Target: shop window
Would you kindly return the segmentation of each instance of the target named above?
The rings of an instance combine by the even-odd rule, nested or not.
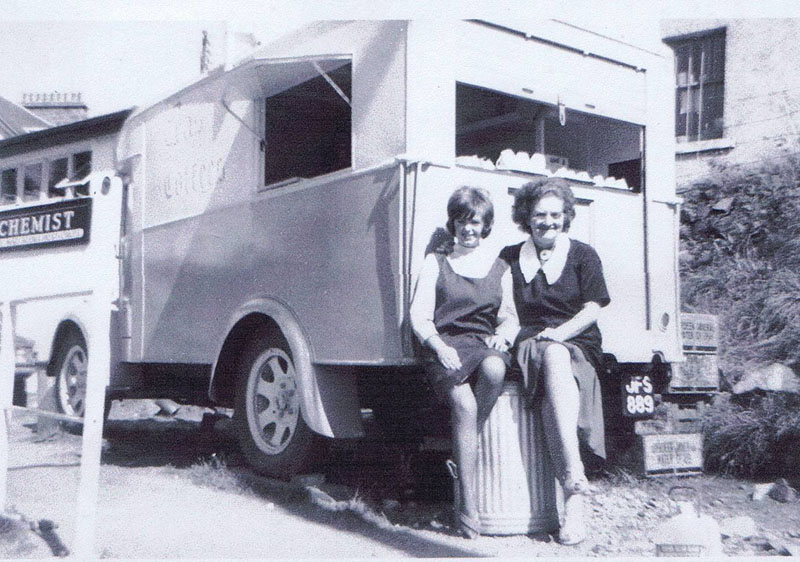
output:
[[[84,152],[77,153],[72,156],[73,160],[73,169],[71,175],[71,180],[80,180],[92,172],[92,151],[86,151]]]
[[[456,87],[456,163],[492,169],[496,168],[542,175],[555,175],[582,183],[639,191],[642,187],[642,146],[643,126],[599,116],[471,85],[458,83]],[[506,155],[521,154],[524,158],[509,161]]]
[[[351,65],[347,64],[326,74],[335,87],[324,76],[320,75],[270,97],[265,101],[265,185],[298,178],[310,178],[351,167],[351,109],[348,101],[351,97]]]
[[[43,177],[42,172],[43,168],[42,163],[35,163],[37,164],[26,165],[24,168],[23,193],[23,200],[26,201],[38,200],[41,194]]]
[[[77,153],[72,156],[72,172],[70,175],[71,180],[81,180],[91,173],[92,169],[92,151],[86,151],[84,152]],[[75,189],[79,195],[88,195],[88,184]]]
[[[62,195],[61,191],[53,188],[57,184],[68,176],[68,159],[65,157],[51,161],[49,167],[48,196],[51,197],[58,197]]]
[[[0,175],[0,204],[11,204],[16,202],[17,198],[17,169],[5,169]]]
[[[725,57],[725,28],[696,34],[664,39],[673,50],[675,55],[675,80],[676,96],[675,101],[676,139],[681,142],[721,138],[723,134],[724,73]]]

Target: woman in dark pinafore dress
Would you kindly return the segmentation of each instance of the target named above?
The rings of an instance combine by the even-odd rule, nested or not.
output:
[[[516,337],[518,326],[513,301],[510,268],[504,261],[480,248],[480,241],[490,233],[493,220],[493,207],[485,190],[465,186],[454,193],[448,203],[448,230],[457,241],[449,253],[431,253],[426,258],[419,276],[410,312],[410,320],[415,333],[424,346],[425,367],[435,390],[450,405],[453,435],[453,452],[457,470],[460,494],[459,528],[464,537],[473,538],[478,534],[476,489],[478,435],[502,389],[506,369],[511,360],[507,350]]]

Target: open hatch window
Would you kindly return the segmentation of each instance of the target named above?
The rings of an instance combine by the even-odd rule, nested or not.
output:
[[[458,83],[456,89],[456,149],[457,163],[489,169],[502,169],[542,175],[553,175],[583,183],[639,191],[642,186],[642,146],[643,126],[577,111],[470,85]]]
[[[264,183],[268,185],[296,178],[310,178],[351,167],[351,108],[350,104],[352,79],[351,64],[347,63],[325,73],[318,73],[313,77],[265,99],[265,132]]]

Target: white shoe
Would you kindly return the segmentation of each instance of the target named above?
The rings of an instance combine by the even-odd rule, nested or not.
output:
[[[563,545],[576,545],[586,539],[586,529],[584,521],[584,498],[595,493],[596,489],[589,483],[584,473],[580,471],[579,473],[567,472],[562,480],[565,501],[564,508],[564,521],[560,528],[558,542]]]
[[[586,537],[586,529],[584,521],[584,495],[579,493],[574,493],[568,496],[565,490],[565,498],[564,521],[559,530],[558,542],[563,545],[571,546],[581,543]]]

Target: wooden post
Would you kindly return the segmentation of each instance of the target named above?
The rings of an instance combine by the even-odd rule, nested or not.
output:
[[[97,501],[99,486],[105,396],[109,378],[110,360],[110,308],[101,296],[95,293],[91,296],[93,303],[91,317],[91,324],[87,326],[87,384],[82,445],[81,470],[76,517],[76,528],[74,554],[80,559],[94,559]]]
[[[8,465],[9,461],[8,454],[9,446],[8,433],[9,429],[8,425],[8,411],[4,407],[0,416],[0,448],[0,512],[6,512],[7,490],[7,483]]]
[[[13,402],[13,393],[15,362],[15,352],[11,311],[9,302],[0,303],[0,409],[2,413],[0,417],[0,512],[6,511],[7,490],[8,454],[9,449],[7,413]]]

